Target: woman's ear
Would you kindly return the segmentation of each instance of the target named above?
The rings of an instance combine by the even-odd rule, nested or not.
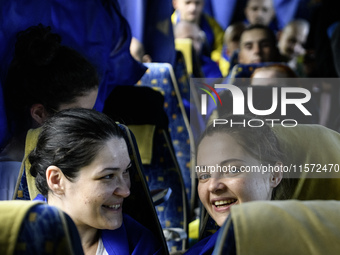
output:
[[[49,166],[46,171],[46,178],[49,189],[51,189],[54,194],[60,195],[64,194],[64,188],[65,183],[64,180],[64,176],[60,168],[52,165],[53,166]]]
[[[39,126],[43,124],[43,123],[46,119],[48,115],[46,110],[44,106],[41,104],[35,104],[33,105],[32,105],[30,110],[31,116],[39,125]]]
[[[283,163],[281,162],[277,162],[274,167],[274,169],[272,173],[271,172],[270,183],[271,188],[274,188],[278,186],[281,181],[283,177]]]

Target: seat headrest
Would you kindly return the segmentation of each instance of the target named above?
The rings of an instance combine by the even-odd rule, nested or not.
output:
[[[340,201],[301,201],[291,200],[289,201],[258,201],[241,204],[231,207],[231,217],[234,229],[237,254],[260,254],[264,255],[269,254],[298,254],[302,255],[306,254],[337,254],[340,249],[340,219],[338,215],[340,208]]]
[[[332,130],[320,125],[300,125],[293,127],[285,127],[277,125],[273,128],[278,138],[281,149],[286,156],[286,160],[285,165],[291,169],[291,177],[299,177],[299,179],[293,198],[302,200],[323,199],[331,199],[340,200],[340,152],[340,134]],[[296,168],[296,173],[292,173],[294,168]],[[309,167],[309,172],[306,171]]]

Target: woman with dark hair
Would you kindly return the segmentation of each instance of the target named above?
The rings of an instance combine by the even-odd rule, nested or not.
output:
[[[76,51],[68,47],[61,44],[61,37],[57,34],[51,32],[51,28],[40,25],[30,27],[24,31],[18,33],[14,56],[10,65],[4,86],[5,101],[9,119],[15,134],[22,131],[26,132],[30,128],[35,127],[42,124],[48,115],[51,115],[57,111],[75,106],[88,108],[92,108],[95,102],[98,90],[98,78],[96,70],[92,64]]]
[[[122,133],[114,121],[105,115],[94,110],[84,109],[69,109],[60,112],[48,119],[42,127],[36,147],[29,155],[31,166],[30,172],[35,178],[37,188],[42,193],[34,200],[47,201],[49,205],[57,206],[68,214],[76,224],[79,232],[85,254],[161,254],[161,246],[157,243],[156,239],[150,231],[129,216],[122,213],[123,202],[130,194],[131,181],[129,172],[132,165],[126,142]]]
[[[11,138],[6,146],[0,154],[0,164],[1,186],[0,199],[12,199],[14,188],[20,168],[21,162],[24,156],[25,140],[27,132],[30,128],[34,128],[38,127],[50,116],[63,109],[78,107],[89,108],[93,108],[97,97],[99,81],[96,69],[92,64],[76,51],[68,47],[61,44],[61,37],[57,34],[51,32],[51,28],[40,25],[30,27],[24,31],[18,33],[14,56],[9,68],[4,86],[4,90],[5,106],[11,134]]]
[[[197,155],[196,173],[198,180],[198,195],[206,211],[218,226],[222,226],[230,213],[230,208],[235,205],[251,201],[279,199],[289,198],[287,179],[283,179],[283,175],[282,168],[285,162],[285,158],[280,149],[277,138],[271,127],[259,120],[255,123],[253,119],[249,116],[233,116],[224,118],[228,121],[226,124],[211,125],[204,131],[198,144]],[[188,250],[187,254],[211,254],[214,248],[218,232],[207,237]],[[257,125],[262,127],[253,127]]]

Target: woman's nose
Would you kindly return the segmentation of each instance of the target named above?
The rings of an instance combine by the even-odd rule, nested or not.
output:
[[[209,192],[217,193],[215,192],[221,191],[226,189],[226,185],[225,184],[219,176],[214,176],[209,180],[210,184],[209,182],[209,188],[208,186]]]
[[[125,178],[120,178],[119,182],[117,186],[114,191],[114,194],[125,198],[129,196],[130,194],[130,180],[124,179]]]

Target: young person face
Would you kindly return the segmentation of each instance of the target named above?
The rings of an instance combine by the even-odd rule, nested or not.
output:
[[[282,32],[280,36],[280,38],[278,42],[278,47],[280,51],[280,53],[286,57],[290,60],[297,56],[302,55],[306,52],[303,46],[305,43],[307,39],[308,33],[309,30],[307,25],[303,25],[293,24],[285,28]]]
[[[80,169],[79,174],[72,183],[62,175],[60,183],[60,190],[53,193],[60,197],[58,203],[62,210],[69,214],[79,229],[86,229],[90,228],[97,229],[116,229],[120,227],[123,221],[122,212],[123,200],[130,195],[130,183],[129,168],[131,164],[125,140],[121,138],[112,138],[105,143],[96,157],[91,164]],[[53,190],[53,187],[49,187]]]
[[[241,36],[240,42],[239,63],[244,64],[258,63],[265,62],[273,62],[277,61],[275,54],[275,46],[270,40],[265,30],[256,28],[248,31],[244,31]]]
[[[277,186],[281,180],[280,176],[274,176],[270,174],[239,172],[245,167],[260,167],[261,163],[256,159],[247,153],[237,142],[233,137],[228,134],[220,133],[216,133],[211,136],[206,136],[201,142],[198,149],[197,160],[197,165],[202,169],[197,174],[199,180],[198,187],[198,192],[200,200],[209,214],[220,227],[223,224],[230,212],[231,206],[254,200],[270,200],[273,188]],[[219,171],[211,172],[204,172],[208,166],[215,166],[217,165],[232,169],[237,169],[235,173]]]
[[[247,7],[246,5],[245,11],[245,15],[247,19],[251,25],[259,24],[264,25],[269,25],[274,16],[274,12],[272,0],[248,0]]]
[[[204,1],[202,0],[173,0],[173,5],[176,10],[178,10],[181,19],[185,20],[190,22],[199,23],[200,18],[203,11]]]

